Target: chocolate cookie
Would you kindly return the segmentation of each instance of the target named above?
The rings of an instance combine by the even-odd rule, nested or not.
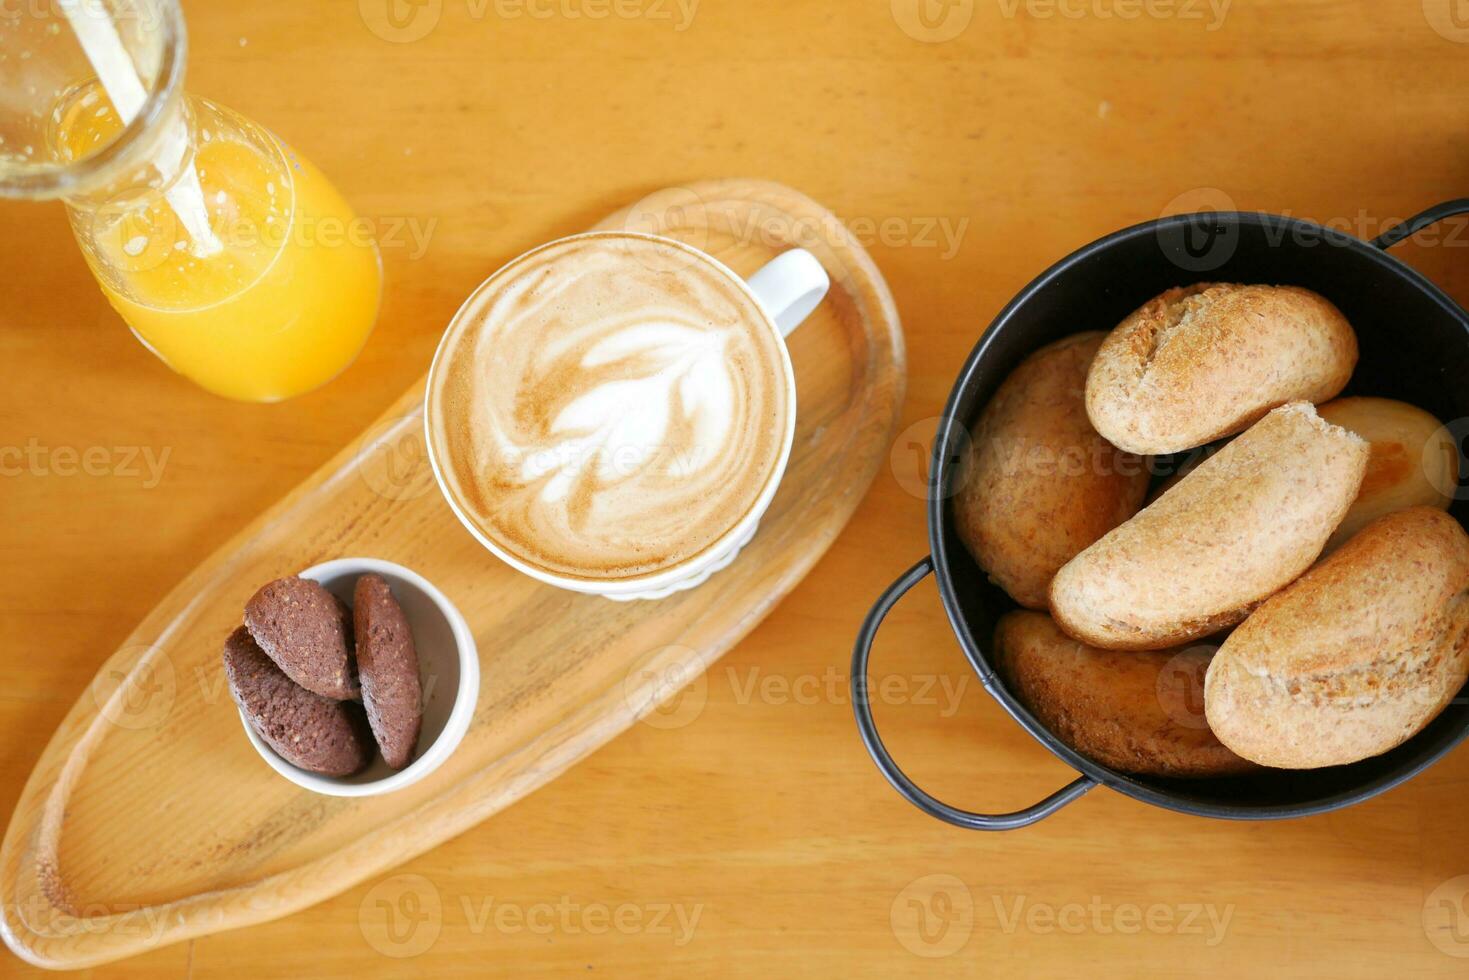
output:
[[[245,625],[260,648],[291,679],[311,692],[334,699],[357,699],[360,695],[352,661],[352,624],[350,611],[342,602],[316,582],[295,577],[278,579],[262,587],[247,603],[244,614]]]
[[[244,626],[231,633],[224,646],[223,661],[232,697],[244,712],[252,728],[285,760],[302,769],[335,777],[351,775],[367,767],[375,754],[363,709],[355,703],[322,697],[296,684],[263,653]]]
[[[401,769],[411,761],[422,723],[422,696],[417,655],[409,625],[387,582],[379,575],[369,573],[357,578],[354,594],[354,618],[358,667],[364,704],[372,732],[388,765],[394,769]]]

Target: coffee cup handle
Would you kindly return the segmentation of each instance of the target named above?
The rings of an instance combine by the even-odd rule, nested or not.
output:
[[[748,278],[747,284],[783,336],[788,336],[814,311],[829,290],[830,280],[826,270],[811,252],[797,248],[783,253]]]

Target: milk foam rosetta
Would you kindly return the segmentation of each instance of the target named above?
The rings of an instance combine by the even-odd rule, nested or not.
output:
[[[435,453],[453,498],[487,537],[519,559],[552,574],[599,579],[639,577],[678,565],[713,545],[751,510],[779,468],[791,410],[779,341],[746,291],[717,266],[675,245],[643,237],[613,235],[576,238],[532,252],[496,275],[458,315],[441,351],[428,399]]]

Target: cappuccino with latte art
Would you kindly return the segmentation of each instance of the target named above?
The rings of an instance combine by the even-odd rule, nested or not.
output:
[[[524,570],[560,579],[598,583],[645,579],[696,562],[710,551],[728,548],[750,514],[767,503],[783,470],[794,430],[794,382],[782,337],[748,285],[709,256],[675,241],[631,233],[591,233],[552,243],[528,253],[496,273],[466,303],[445,335],[430,375],[426,416],[431,457],[450,503],[480,540]]]

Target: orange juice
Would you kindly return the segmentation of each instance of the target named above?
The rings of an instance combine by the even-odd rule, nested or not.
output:
[[[368,229],[324,176],[250,121],[202,100],[190,100],[193,126],[184,165],[191,163],[199,181],[192,197],[205,211],[216,241],[195,241],[181,222],[178,171],[165,175],[167,187],[123,188],[107,203],[71,210],[73,224],[89,264],[109,301],[141,341],[174,369],[212,392],[242,400],[275,401],[303,393],[332,379],[355,359],[375,322],[381,295],[381,261]],[[103,90],[92,84],[65,100],[54,113],[53,137],[68,157],[78,159],[114,137],[121,124]]]

